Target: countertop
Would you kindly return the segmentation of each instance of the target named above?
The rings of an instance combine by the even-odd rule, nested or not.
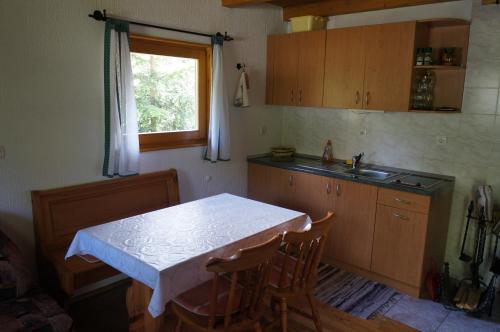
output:
[[[336,160],[332,163],[324,164],[320,157],[304,155],[296,155],[293,161],[286,162],[280,161],[273,161],[268,154],[261,155],[249,156],[247,159],[248,162],[276,167],[294,171],[302,172],[356,182],[368,184],[391,189],[425,195],[433,196],[444,190],[450,190],[454,187],[455,178],[451,176],[429,173],[397,168],[362,163],[361,168],[365,169],[380,170],[390,172],[391,176],[383,180],[345,173],[352,167],[344,164],[343,160]],[[432,186],[424,187],[420,187],[412,186],[401,183],[410,176],[417,176],[426,178],[433,182]]]

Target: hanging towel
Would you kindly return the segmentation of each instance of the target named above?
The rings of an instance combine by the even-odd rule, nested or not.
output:
[[[239,107],[250,107],[248,95],[249,83],[249,82],[247,73],[243,70],[240,77],[236,91],[235,99],[234,100],[234,106]]]
[[[488,185],[482,185],[478,187],[476,201],[477,199],[477,205],[479,208],[483,207],[484,209],[484,215],[486,220],[491,221],[493,217],[493,210],[492,191],[492,187]]]

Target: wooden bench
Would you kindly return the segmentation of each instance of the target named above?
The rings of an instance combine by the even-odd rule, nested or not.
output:
[[[32,191],[32,200],[37,252],[37,261],[40,278],[46,286],[51,288],[55,286],[63,290],[65,294],[71,297],[77,290],[119,274],[120,273],[102,262],[89,263],[79,257],[64,258],[67,249],[77,231],[81,229],[179,204],[178,178],[176,170],[171,170],[92,183],[42,191]]]

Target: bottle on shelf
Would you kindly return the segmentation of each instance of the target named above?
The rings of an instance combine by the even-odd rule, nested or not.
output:
[[[330,163],[334,161],[333,150],[333,148],[331,140],[328,140],[324,147],[324,153],[323,151],[322,161],[325,163]]]

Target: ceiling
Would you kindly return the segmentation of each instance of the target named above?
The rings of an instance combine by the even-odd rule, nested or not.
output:
[[[456,1],[458,0],[221,0],[223,6],[232,8],[237,7],[241,7],[258,4],[267,4],[279,6],[283,8],[283,19],[287,20],[292,17],[308,15],[323,16],[331,16],[392,8],[421,5],[444,2]]]

